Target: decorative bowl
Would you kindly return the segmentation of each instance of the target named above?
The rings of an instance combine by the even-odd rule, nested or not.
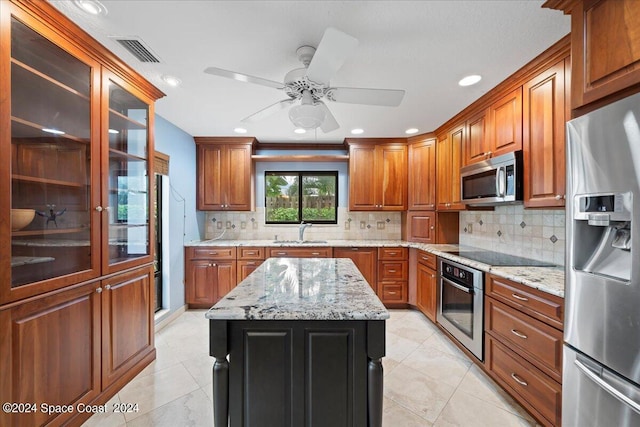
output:
[[[17,231],[27,226],[31,223],[35,216],[35,209],[11,209],[11,227],[12,231]]]

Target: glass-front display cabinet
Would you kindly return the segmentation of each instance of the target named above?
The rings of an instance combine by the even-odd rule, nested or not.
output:
[[[17,11],[0,17],[10,30],[1,35],[0,61],[9,65],[3,73],[10,78],[0,80],[0,141],[1,157],[0,205],[3,213],[0,222],[3,243],[0,247],[0,304],[21,299],[151,262],[153,234],[150,230],[150,163],[153,98],[106,68],[72,44],[57,45],[46,27]]]
[[[100,72],[100,66],[77,52],[73,54],[58,47],[12,15],[11,19],[10,98],[10,218],[11,226],[10,265],[10,294],[15,294],[18,298],[100,275],[98,216],[93,214],[100,190],[98,184],[99,150],[94,142],[99,138],[96,99],[99,95],[93,84]],[[4,299],[8,290],[3,289]]]

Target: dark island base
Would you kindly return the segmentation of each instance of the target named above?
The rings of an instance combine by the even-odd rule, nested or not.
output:
[[[367,321],[276,321],[210,320],[210,353],[215,359],[213,370],[214,421],[215,427],[266,426],[331,426],[378,427],[382,426],[383,373],[381,361],[385,351],[385,324],[383,320]]]

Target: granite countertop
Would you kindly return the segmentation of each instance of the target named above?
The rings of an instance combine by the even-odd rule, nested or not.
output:
[[[185,246],[234,246],[279,247],[283,246],[292,247],[392,247],[401,247],[416,248],[479,270],[497,275],[513,281],[560,297],[564,297],[564,267],[559,266],[545,267],[516,267],[494,266],[482,263],[449,253],[461,250],[483,250],[477,248],[467,247],[455,244],[428,244],[398,240],[329,240],[325,242],[303,243],[287,241],[257,240],[205,240],[186,243]]]
[[[383,320],[389,318],[389,314],[351,259],[341,258],[270,258],[259,267],[206,313],[207,319],[234,320]]]

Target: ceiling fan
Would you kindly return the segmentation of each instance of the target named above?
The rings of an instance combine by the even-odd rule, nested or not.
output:
[[[299,59],[305,67],[294,69],[286,74],[283,83],[213,67],[205,68],[205,73],[270,87],[284,91],[288,98],[275,103],[243,119],[242,122],[253,122],[261,120],[285,108],[295,104],[289,111],[289,118],[296,127],[307,129],[314,129],[318,127],[325,133],[338,129],[338,123],[322,99],[335,102],[384,106],[398,106],[402,101],[405,91],[401,90],[340,87],[331,87],[329,81],[341,67],[347,58],[352,55],[358,44],[357,39],[334,28],[327,28],[317,48],[302,45],[296,52]]]

